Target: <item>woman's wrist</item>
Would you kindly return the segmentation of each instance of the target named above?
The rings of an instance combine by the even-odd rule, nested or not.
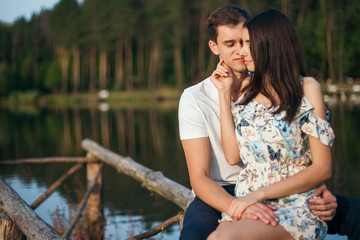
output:
[[[253,193],[255,196],[255,198],[259,201],[257,202],[261,202],[265,200],[266,200],[266,193],[262,187],[261,189],[259,189],[253,192]]]
[[[230,101],[231,99],[231,89],[223,89],[217,92],[219,92],[219,100],[222,101],[220,100]]]

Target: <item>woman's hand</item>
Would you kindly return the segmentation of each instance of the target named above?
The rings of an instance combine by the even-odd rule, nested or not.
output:
[[[255,193],[254,192],[245,196],[237,198],[232,201],[230,206],[229,209],[229,216],[230,216],[236,221],[240,220],[245,210],[252,205],[258,203],[259,201],[259,199]]]
[[[269,204],[264,204],[260,202],[258,202],[246,208],[242,215],[241,219],[245,219],[258,220],[262,221],[265,224],[272,224],[270,225],[275,226],[279,223],[279,219],[275,213],[273,212],[277,210],[277,208],[276,207]]]
[[[218,90],[219,91],[231,91],[231,87],[233,82],[233,75],[232,71],[224,62],[220,57],[220,61],[217,65],[217,67],[212,74],[210,78],[213,83]]]

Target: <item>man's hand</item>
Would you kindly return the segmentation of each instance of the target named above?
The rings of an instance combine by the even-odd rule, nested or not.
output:
[[[316,199],[310,199],[309,202],[310,203],[309,207],[313,214],[319,216],[322,220],[327,221],[331,221],[335,215],[336,213],[337,204],[336,197],[329,191],[325,185],[325,183],[318,188],[314,191],[314,196],[319,196],[322,198]]]
[[[278,209],[274,206],[270,205],[266,205],[262,203],[257,203],[250,206],[246,209],[242,215],[241,219],[245,219],[260,220],[264,223],[266,224],[270,224],[274,226],[276,226],[279,221],[279,219],[273,211],[277,210]]]

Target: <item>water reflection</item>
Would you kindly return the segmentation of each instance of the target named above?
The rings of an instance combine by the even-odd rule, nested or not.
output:
[[[337,97],[333,97],[333,100],[328,102],[328,106],[331,112],[331,123],[335,131],[336,138],[333,150],[333,176],[328,182],[329,187],[336,193],[340,194],[353,196],[359,198],[360,196],[360,188],[358,171],[360,168],[360,150],[357,143],[360,130],[359,122],[360,120],[360,102],[356,101],[344,101]]]
[[[128,108],[118,109],[101,107],[90,109],[35,109],[0,109],[0,160],[38,157],[59,156],[83,156],[87,154],[80,148],[81,139],[90,138],[113,151],[125,156],[130,156],[135,160],[152,169],[163,172],[165,176],[188,187],[189,183],[186,165],[178,134],[177,109],[157,109],[153,108],[141,109]],[[140,186],[135,180],[117,173],[113,168],[107,166],[104,170],[104,197],[105,213],[107,220],[107,230],[106,235],[108,239],[124,239],[133,231],[138,233],[176,214],[181,209],[156,194],[151,194]],[[328,181],[329,188],[336,193],[360,198],[360,177],[357,173],[360,168],[360,149],[357,145],[360,128],[358,124],[360,120],[360,105],[357,101],[349,102],[337,97],[333,98],[325,97],[326,102],[332,114],[331,123],[335,130],[336,138],[333,151],[334,161],[334,171],[332,179]],[[35,165],[26,164],[19,166],[0,166],[0,174],[23,196],[31,196],[31,199],[25,199],[29,204],[41,194],[59,177],[70,168],[73,164],[39,164]],[[54,206],[66,203],[74,204],[80,201],[82,195],[85,191],[86,181],[85,170],[81,169],[36,210],[50,224],[49,214],[54,210]],[[176,225],[162,235],[166,239],[177,239],[179,226]]]
[[[87,154],[80,148],[81,139],[90,138],[113,151],[125,156],[130,156],[137,161],[150,168],[164,173],[164,175],[184,185],[189,186],[185,161],[178,138],[177,119],[177,110],[143,109],[126,109],[103,111],[95,109],[38,109],[32,112],[21,109],[0,109],[0,160],[53,156],[83,156]],[[106,236],[114,235],[117,231],[121,236],[129,236],[122,230],[125,225],[131,225],[137,233],[178,213],[179,208],[161,197],[150,193],[141,187],[137,181],[121,175],[108,166],[104,171],[104,184],[105,210],[109,222],[113,222],[121,216],[123,222],[117,223],[120,229],[113,229]],[[52,183],[72,166],[72,164],[41,164],[35,165],[26,164],[19,166],[0,166],[0,173],[6,180],[16,178],[23,184],[17,184],[17,190],[32,198],[24,199],[30,204]],[[79,202],[84,192],[86,176],[83,168],[55,192],[57,193],[43,203],[37,211],[45,220],[51,224],[49,214],[60,201],[54,199],[60,197],[64,202],[73,203]],[[35,187],[36,191],[26,191],[30,182],[35,183],[30,189]],[[178,226],[174,226],[174,230],[170,230],[165,234],[169,236],[177,231]],[[46,206],[45,202],[52,205],[45,213],[41,210]],[[137,216],[141,216],[142,222],[137,221]],[[106,228],[111,229],[114,224],[110,224]]]

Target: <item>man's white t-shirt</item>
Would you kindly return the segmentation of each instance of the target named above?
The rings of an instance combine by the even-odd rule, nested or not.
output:
[[[184,90],[180,99],[178,112],[180,136],[180,140],[208,137],[211,145],[211,166],[210,164],[211,177],[214,181],[221,185],[235,184],[239,173],[241,164],[232,166],[227,163],[222,149],[221,143],[220,120],[220,108],[219,103],[218,92],[209,77],[201,82]]]

